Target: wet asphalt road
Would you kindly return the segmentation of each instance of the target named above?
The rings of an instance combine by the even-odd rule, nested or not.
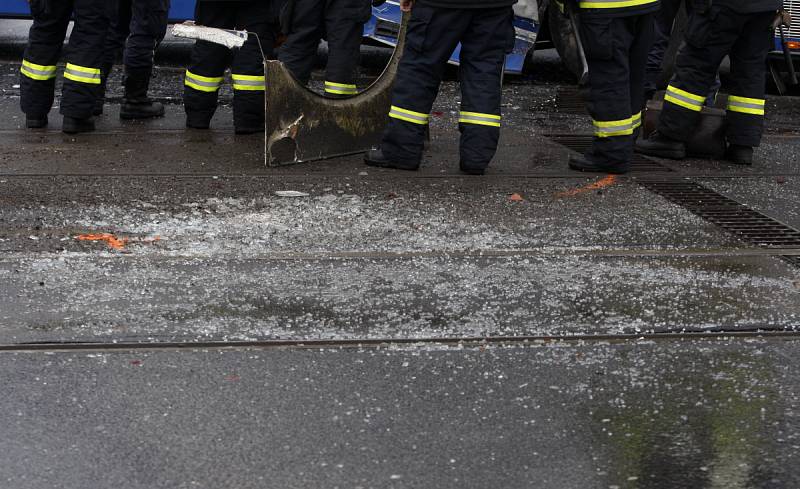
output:
[[[118,73],[96,135],[62,135],[56,109],[47,131],[20,130],[16,61],[0,63],[0,198],[0,323],[2,410],[8,421],[0,426],[0,487],[323,487],[788,488],[800,486],[797,408],[800,270],[784,257],[799,254],[797,247],[758,248],[644,188],[641,181],[654,178],[697,182],[789,226],[800,229],[798,170],[800,99],[770,99],[766,140],[752,168],[707,161],[656,162],[656,168],[616,179],[572,173],[565,167],[570,151],[547,136],[590,133],[588,117],[559,110],[558,89],[568,82],[559,66],[545,62],[533,80],[511,79],[505,88],[505,126],[497,158],[486,177],[465,177],[457,172],[456,85],[447,82],[434,109],[431,147],[418,174],[366,168],[357,156],[275,169],[264,167],[261,138],[233,136],[227,88],[211,131],[184,131],[178,67],[159,68],[153,94],[169,103],[166,119],[126,124],[118,120]],[[270,347],[272,340],[340,342],[323,348]],[[740,332],[746,337],[680,337],[687,332]],[[437,339],[487,338],[487,344],[446,345]],[[137,343],[176,342],[170,349],[148,350]],[[280,190],[305,191],[307,198],[279,198]],[[226,341],[253,342],[254,348],[224,348]],[[103,344],[131,342],[124,350],[104,351]],[[384,342],[382,347],[356,347],[365,340]]]

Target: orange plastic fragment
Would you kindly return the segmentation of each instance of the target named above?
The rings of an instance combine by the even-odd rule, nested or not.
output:
[[[556,197],[568,197],[592,191],[606,188],[617,182],[617,175],[609,175],[602,179],[580,188],[573,189],[556,194]]]
[[[128,238],[124,238],[120,239],[114,235],[109,233],[99,233],[95,234],[83,234],[76,237],[76,239],[83,241],[103,241],[107,243],[111,248],[119,250],[124,249],[128,242]]]
[[[519,202],[524,201],[524,199],[520,194],[516,193],[513,193],[509,198],[510,201],[515,202]]]

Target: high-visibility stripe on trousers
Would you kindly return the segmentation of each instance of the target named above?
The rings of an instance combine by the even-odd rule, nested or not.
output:
[[[265,77],[262,75],[245,75],[232,73],[233,90],[261,91],[265,91]]]
[[[631,119],[632,123],[632,129],[635,130],[641,126],[642,124],[642,115],[641,111],[636,114],[633,115]]]
[[[325,81],[325,92],[327,93],[339,95],[356,95],[358,92],[357,86],[354,84],[347,84]]]
[[[706,97],[702,95],[697,95],[670,85],[667,88],[664,99],[665,101],[685,108],[697,112],[701,111],[706,101]]]
[[[33,63],[27,60],[23,59],[21,68],[20,70],[22,74],[34,80],[42,81],[51,79],[56,77],[57,66],[53,65],[41,65]]]
[[[744,97],[730,95],[728,99],[727,110],[729,111],[760,116],[765,114],[765,99],[759,99]]]
[[[223,77],[207,77],[195,74],[187,70],[185,74],[185,85],[199,91],[208,92],[214,92],[218,91],[223,81]]]
[[[598,121],[593,119],[592,121],[594,128],[594,136],[602,138],[620,136],[628,136],[633,134],[633,122],[631,117],[626,119],[609,121]]]
[[[656,3],[660,0],[593,0],[589,1],[580,1],[579,4],[580,8],[592,9],[603,8],[620,8],[642,6]]]
[[[459,117],[459,123],[480,125],[494,127],[501,127],[501,116],[493,114],[479,113],[473,112],[461,111]]]
[[[391,106],[389,117],[420,125],[428,125],[430,117],[429,114],[420,113],[395,106]]]
[[[77,82],[96,85],[101,85],[101,70],[98,68],[85,67],[77,65],[71,63],[67,63],[64,73],[64,78]]]

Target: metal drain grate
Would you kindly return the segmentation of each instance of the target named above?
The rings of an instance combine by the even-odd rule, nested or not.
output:
[[[584,153],[590,148],[593,138],[591,135],[580,135],[555,134],[547,136],[553,141],[579,153]],[[641,155],[635,153],[631,161],[631,170],[634,172],[672,172],[672,169],[663,165],[656,161]]]
[[[639,183],[649,190],[664,197],[674,203],[736,235],[744,241],[757,246],[768,248],[800,248],[800,231],[786,225],[722,195],[699,184],[684,180],[640,180]],[[791,257],[797,260],[797,264],[800,265],[800,257]]]
[[[572,87],[562,87],[557,90],[555,104],[557,112],[568,114],[578,114],[585,115],[587,112],[586,105],[578,88]]]
[[[800,256],[796,255],[785,255],[781,257],[783,259],[789,263],[799,268],[800,268]]]

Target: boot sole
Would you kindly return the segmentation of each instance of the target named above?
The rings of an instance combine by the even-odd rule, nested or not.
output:
[[[392,162],[375,160],[366,158],[365,157],[364,161],[366,165],[374,167],[394,169],[409,171],[417,171],[419,167],[417,166],[406,166],[397,164]]]
[[[636,153],[642,154],[644,155],[676,160],[681,160],[686,158],[686,152],[679,150],[653,150],[639,147],[635,147],[634,149]]]
[[[595,167],[589,168],[573,164],[571,161],[569,164],[569,168],[575,171],[589,173],[612,174],[619,175],[626,174],[630,172],[630,168]]]

